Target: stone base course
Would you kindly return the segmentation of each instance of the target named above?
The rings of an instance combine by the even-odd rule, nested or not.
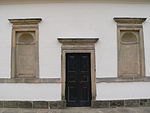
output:
[[[66,108],[66,104],[65,101],[0,101],[0,108],[25,108],[40,109],[62,109]]]
[[[95,100],[97,101],[92,101],[92,107],[95,108],[109,108],[124,107],[150,107],[150,99],[131,99],[129,100],[115,100],[107,101],[103,101]]]
[[[66,108],[66,102],[64,101],[0,101],[0,108],[22,108],[39,109],[62,109]],[[150,107],[150,99],[132,99],[128,100],[118,100],[102,101],[98,100],[94,101],[91,102],[91,107],[96,108],[109,108],[126,107]]]
[[[84,107],[70,107],[72,108],[62,109],[29,109],[25,108],[27,109],[15,108],[0,108],[0,113],[150,113],[150,107],[129,107],[131,108],[127,107],[125,108],[121,107],[115,108],[98,108],[94,109],[96,108]]]

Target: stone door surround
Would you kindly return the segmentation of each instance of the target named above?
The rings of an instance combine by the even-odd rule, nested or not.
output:
[[[92,100],[90,101],[94,101],[96,98],[96,76],[95,71],[96,73],[95,57],[95,44],[98,40],[98,38],[58,38],[58,40],[61,44],[62,42],[61,51],[61,81],[62,85],[61,83],[62,90],[61,92],[62,100],[66,101],[65,100],[65,91],[66,75],[66,53],[90,53],[91,59],[91,92]]]

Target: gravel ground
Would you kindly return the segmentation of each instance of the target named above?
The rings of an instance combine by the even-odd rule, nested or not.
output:
[[[135,108],[137,107],[133,108],[92,108],[84,107],[86,108],[82,107],[73,107],[75,108],[59,109],[21,109],[17,108],[19,109],[9,108],[10,109],[2,108],[0,109],[0,113],[150,113],[150,107],[139,107]]]

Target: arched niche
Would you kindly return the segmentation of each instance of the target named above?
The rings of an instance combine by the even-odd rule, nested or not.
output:
[[[23,78],[34,77],[35,75],[35,63],[33,62],[35,59],[35,50],[36,46],[34,45],[37,45],[33,42],[35,42],[35,32],[29,31],[20,31],[16,33],[16,59],[15,58],[16,64],[16,77],[19,78]]]
[[[124,43],[128,44],[137,43],[138,41],[137,36],[132,32],[127,32],[123,33],[123,35],[121,37],[121,42]]]
[[[33,43],[34,39],[34,37],[29,33],[25,33],[21,34],[21,36],[19,38],[18,42],[22,43],[29,44]]]
[[[35,33],[33,32],[18,32],[17,35],[17,42],[15,43],[19,44],[23,44],[25,45],[36,44],[34,43],[35,41]]]
[[[120,40],[119,44],[120,46],[119,51],[120,49],[119,54],[120,54],[119,57],[119,61],[120,65],[119,66],[121,75],[124,77],[129,76],[127,77],[140,76],[140,64],[139,66],[140,62],[140,44],[138,42],[138,33],[139,35],[138,31],[131,30],[131,31],[124,30],[120,32],[121,36],[120,35]]]
[[[135,77],[144,76],[144,61],[143,40],[142,33],[141,29],[137,28],[129,28],[131,29],[120,28],[118,40],[118,58],[118,65],[119,77]]]

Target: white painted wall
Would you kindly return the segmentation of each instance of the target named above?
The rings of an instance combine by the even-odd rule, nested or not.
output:
[[[150,83],[148,82],[133,82],[131,83],[101,83],[97,84],[97,98],[95,99],[100,100],[116,100],[131,99],[145,99],[150,98],[150,93],[149,89],[150,87]]]
[[[0,84],[0,92],[1,90],[0,96],[0,100],[21,100],[26,101],[31,100],[35,101],[33,100],[48,101],[54,101],[61,100],[61,97],[60,84]]]
[[[146,76],[150,76],[150,48],[149,44],[150,40],[150,32],[149,34],[150,26],[150,18],[149,18],[150,4],[142,4],[110,3],[73,3],[64,3],[28,4],[16,4],[0,5],[0,49],[1,53],[0,58],[0,78],[10,78],[11,50],[11,25],[8,20],[10,18],[24,18],[39,17],[44,20],[39,24],[40,30],[39,48],[40,58],[40,78],[46,78],[61,77],[61,46],[56,39],[59,37],[100,37],[99,41],[96,45],[96,73],[97,77],[117,77],[117,31],[116,24],[113,19],[113,18],[117,16],[138,17],[144,17],[148,18],[146,22],[143,24],[144,28],[145,53],[146,71]],[[4,92],[0,94],[0,99],[47,99],[51,100],[56,99],[60,99],[60,87],[50,84],[46,85],[38,84],[0,84],[0,89]],[[123,98],[137,97],[150,97],[148,95],[150,91],[145,89],[148,89],[149,83],[112,83],[108,84],[97,84],[97,99],[111,99],[110,96],[114,99]],[[142,93],[138,93],[138,95],[129,95],[123,91],[130,91],[128,88],[131,84],[138,92],[142,90]],[[24,97],[17,92],[24,89],[25,88],[29,93],[29,97],[27,96]],[[121,89],[116,90],[121,94],[116,96],[112,91],[117,88],[116,85],[118,86],[123,85]],[[31,91],[30,93],[30,88],[36,91],[45,92],[41,95],[37,95],[40,97],[34,97],[35,92]],[[14,96],[10,95],[10,89],[15,89]],[[108,89],[112,95],[107,94]],[[54,97],[49,96],[49,93],[53,95]],[[143,89],[138,86],[140,84]],[[42,88],[36,88],[37,86]],[[22,94],[25,92],[24,90]],[[126,96],[123,94],[127,94]]]

